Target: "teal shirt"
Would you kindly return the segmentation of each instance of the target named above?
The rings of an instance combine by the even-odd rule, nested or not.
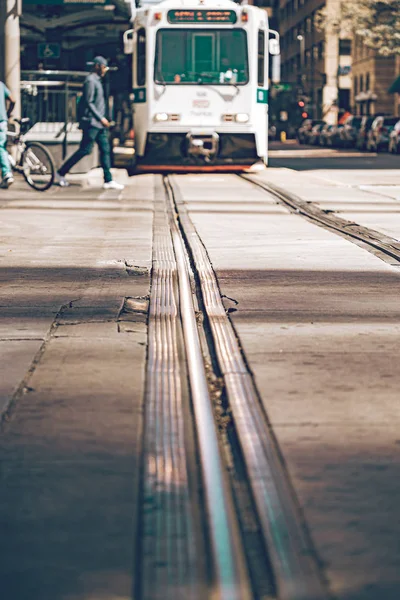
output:
[[[6,105],[6,99],[10,97],[10,92],[3,82],[0,81],[0,122],[9,120],[8,119]]]

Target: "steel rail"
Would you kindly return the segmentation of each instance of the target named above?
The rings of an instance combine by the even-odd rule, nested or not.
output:
[[[248,174],[241,175],[239,176],[266,191],[274,196],[284,205],[296,213],[306,217],[326,229],[332,230],[340,234],[351,241],[355,240],[362,243],[367,250],[373,249],[379,253],[373,252],[373,254],[393,266],[398,266],[400,262],[400,245],[399,241],[377,231],[357,224],[325,211],[312,203],[308,203],[294,194],[290,193],[271,183],[263,182]],[[394,259],[395,264],[391,259]]]
[[[152,284],[148,325],[148,347],[144,412],[141,501],[138,525],[137,552],[140,565],[135,583],[135,598],[173,600],[184,596],[190,600],[196,599],[200,575],[197,567],[194,520],[189,489],[189,462],[186,453],[186,438],[184,428],[184,404],[181,362],[179,356],[178,330],[180,325],[176,278],[176,263],[171,239],[163,189],[160,185],[160,190],[155,189],[154,208],[154,235],[152,269]]]
[[[170,225],[177,266],[179,286],[180,308],[188,367],[191,395],[195,417],[208,522],[209,537],[212,551],[212,563],[214,571],[214,585],[210,598],[221,600],[246,600],[252,598],[252,594],[244,558],[242,546],[239,540],[238,526],[233,511],[221,457],[211,401],[200,342],[194,307],[184,243],[176,220],[171,187],[166,183],[165,189],[170,205]]]
[[[176,208],[185,239],[199,277],[204,305],[211,329],[220,369],[224,378],[228,399],[260,525],[268,550],[280,600],[325,600],[329,595],[314,554],[311,542],[305,529],[302,516],[294,497],[294,493],[283,465],[257,392],[253,378],[246,365],[237,337],[223,305],[216,277],[206,250],[191,220],[177,183],[179,176],[171,176],[169,180],[173,190]]]

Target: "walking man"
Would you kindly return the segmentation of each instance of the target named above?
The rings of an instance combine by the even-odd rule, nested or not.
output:
[[[114,181],[110,170],[111,166],[111,154],[108,130],[110,124],[106,117],[106,104],[103,86],[101,80],[105,75],[108,69],[107,59],[98,55],[94,60],[92,73],[85,79],[83,94],[78,107],[78,114],[80,126],[83,132],[80,148],[70,157],[61,166],[56,176],[56,182],[63,187],[70,185],[64,176],[84,157],[91,154],[95,141],[99,148],[101,166],[104,172],[104,180],[103,189],[123,190],[124,186]]]
[[[0,185],[1,188],[7,188],[14,182],[6,148],[7,142],[7,131],[8,119],[15,105],[15,101],[11,94],[11,93],[4,83],[0,81],[0,168],[2,176],[2,181]]]

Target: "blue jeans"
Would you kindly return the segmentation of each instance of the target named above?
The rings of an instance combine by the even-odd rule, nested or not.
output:
[[[107,130],[89,126],[83,129],[83,135],[79,149],[70,157],[63,164],[58,171],[61,176],[65,176],[72,168],[76,164],[83,158],[91,153],[96,142],[99,148],[100,156],[100,163],[104,173],[104,181],[108,182],[112,181],[111,169],[111,158],[109,138]]]
[[[11,174],[11,169],[8,158],[8,154],[6,149],[7,141],[7,134],[6,136],[7,128],[7,121],[1,121],[0,124],[0,167],[1,173],[3,178]]]

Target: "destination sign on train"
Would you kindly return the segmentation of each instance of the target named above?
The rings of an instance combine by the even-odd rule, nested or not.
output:
[[[229,23],[233,24],[236,23],[237,17],[236,12],[232,10],[169,10],[167,16],[169,23],[176,23]]]

